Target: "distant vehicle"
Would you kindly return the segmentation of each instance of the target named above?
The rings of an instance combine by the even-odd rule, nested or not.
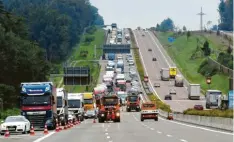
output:
[[[182,75],[177,74],[175,77],[175,86],[179,87],[183,87],[183,80],[184,80]]]
[[[170,67],[169,71],[170,69],[170,78],[175,78],[175,77],[177,74],[177,68],[175,67]]]
[[[168,100],[172,100],[172,96],[170,95],[165,95],[165,98],[163,99]]]
[[[129,62],[129,66],[133,66],[135,64],[133,60],[130,60]]]
[[[160,87],[160,83],[154,83],[154,87]]]
[[[106,66],[105,70],[108,71],[114,71],[114,70],[113,66]]]
[[[151,47],[150,49],[149,47],[148,51],[152,51]]]
[[[153,58],[152,61],[157,61],[157,59],[155,58]]]
[[[200,91],[200,87],[201,89],[200,84],[189,84],[188,91],[188,97],[190,100],[195,99],[200,100],[200,93],[201,95]]]
[[[85,120],[84,119],[84,95],[81,93],[68,93],[68,111],[71,111],[75,114],[76,118],[80,120],[81,121]]]
[[[213,107],[218,108],[218,103],[220,96],[221,98],[222,92],[219,90],[207,90],[206,93],[206,108],[209,109],[211,108],[209,107]]]
[[[7,129],[10,132],[21,133],[25,134],[29,132],[30,130],[30,125],[31,125],[29,121],[30,120],[28,120],[23,116],[8,116],[5,120],[1,125],[1,128],[0,129],[1,135],[4,135]]]
[[[75,114],[71,111],[69,111],[68,114],[68,120],[73,122],[77,119],[76,118]]]
[[[176,90],[173,88],[172,87],[169,91],[169,94],[176,94]]]
[[[113,61],[108,61],[107,67],[108,66],[109,66],[113,68],[115,68],[115,62]]]
[[[68,98],[66,90],[63,88],[58,88],[56,89],[57,93],[57,113],[59,117],[59,119],[62,125],[65,125],[65,121],[67,124],[68,118]]]
[[[162,68],[160,71],[161,76],[161,80],[166,81],[167,81],[171,78],[170,77],[169,71],[170,72],[168,68]]]
[[[199,110],[203,110],[204,109],[202,105],[194,105],[194,109]]]
[[[148,103],[143,103],[141,107],[141,121],[144,121],[146,119],[155,119],[153,120],[158,121],[158,115],[159,113],[157,109],[155,104],[150,102],[146,102]]]
[[[130,112],[132,110],[136,110],[138,112],[141,110],[140,106],[141,100],[140,96],[136,94],[132,93],[134,94],[129,94],[126,98],[127,105],[126,103],[127,106],[126,109],[127,112]]]
[[[96,119],[97,118],[96,111],[97,110],[93,109],[91,110],[87,110],[84,115],[85,119],[91,118],[95,118]]]
[[[115,60],[115,54],[114,53],[110,53],[109,55],[108,53],[108,60]]]

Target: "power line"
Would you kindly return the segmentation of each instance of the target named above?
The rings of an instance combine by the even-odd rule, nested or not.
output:
[[[203,13],[202,6],[201,8],[201,12],[196,15],[199,15],[200,17],[200,30],[203,31],[203,16],[207,14]]]

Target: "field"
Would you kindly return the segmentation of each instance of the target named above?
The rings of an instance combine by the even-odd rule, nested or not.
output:
[[[104,30],[102,29],[97,28],[91,35],[90,33],[84,34],[84,35],[81,40],[81,43],[75,47],[74,48],[72,52],[72,54],[69,59],[69,62],[70,66],[76,67],[77,66],[89,66],[91,70],[91,72],[93,79],[92,84],[89,86],[78,86],[69,85],[65,86],[68,92],[79,92],[92,91],[92,88],[96,85],[100,70],[100,65],[99,67],[96,61],[90,61],[93,60],[99,60],[101,55],[102,55],[102,51],[99,47],[103,44],[105,36]],[[61,82],[62,77],[55,77],[53,81],[57,83],[55,84],[60,84],[60,87],[62,87],[63,83],[63,81]],[[88,38],[92,37],[93,39],[89,42],[86,41],[87,36]],[[96,51],[96,59],[95,56],[95,44],[97,48]],[[61,72],[63,72],[62,70],[61,68]]]
[[[205,57],[201,57],[193,59],[191,59],[191,57],[196,50],[197,48],[197,38],[201,42],[205,41],[205,36],[203,36],[196,34],[192,34],[188,40],[186,35],[184,35],[177,37],[175,41],[173,43],[169,43],[168,41],[168,37],[172,35],[174,33],[169,32],[167,33],[157,33],[157,36],[161,43],[167,51],[170,56],[180,70],[183,74],[188,80],[188,82],[201,84],[203,91],[209,89],[209,87],[206,83],[206,79],[204,76],[197,72],[201,63],[205,60]],[[210,86],[211,89],[216,89],[220,90],[224,93],[228,92],[229,83],[228,85],[228,76],[221,74],[217,74],[213,76],[212,77],[212,83]],[[210,47],[215,51],[225,50],[223,46],[218,40],[213,40],[216,38],[213,36],[209,36],[211,37],[206,37],[210,43]],[[211,56],[213,59],[216,59],[216,52],[212,52]]]

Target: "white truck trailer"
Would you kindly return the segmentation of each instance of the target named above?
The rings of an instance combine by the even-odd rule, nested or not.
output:
[[[67,124],[68,118],[68,98],[66,90],[63,88],[58,88],[56,89],[57,93],[57,115],[58,113],[59,121],[63,124],[61,125],[65,125],[65,121]]]
[[[201,96],[200,87],[201,89],[200,84],[190,84],[188,88],[188,97],[190,100],[195,99],[196,100],[200,100],[200,94]]]

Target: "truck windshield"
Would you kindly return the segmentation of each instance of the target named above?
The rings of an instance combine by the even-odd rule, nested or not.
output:
[[[132,96],[127,99],[131,102],[136,102],[138,99],[138,97],[134,96]]]
[[[213,104],[218,104],[218,99],[220,95],[221,97],[221,93],[219,92],[210,92],[210,102]]]
[[[62,106],[62,97],[57,97],[57,108],[61,108]]]
[[[105,106],[106,105],[117,105],[118,103],[118,98],[105,98],[103,102]]]
[[[50,103],[50,96],[48,95],[44,96],[23,96],[22,99],[22,105],[49,105]]]
[[[80,108],[80,100],[68,100],[68,108]]]
[[[93,99],[84,99],[84,104],[93,104]]]

